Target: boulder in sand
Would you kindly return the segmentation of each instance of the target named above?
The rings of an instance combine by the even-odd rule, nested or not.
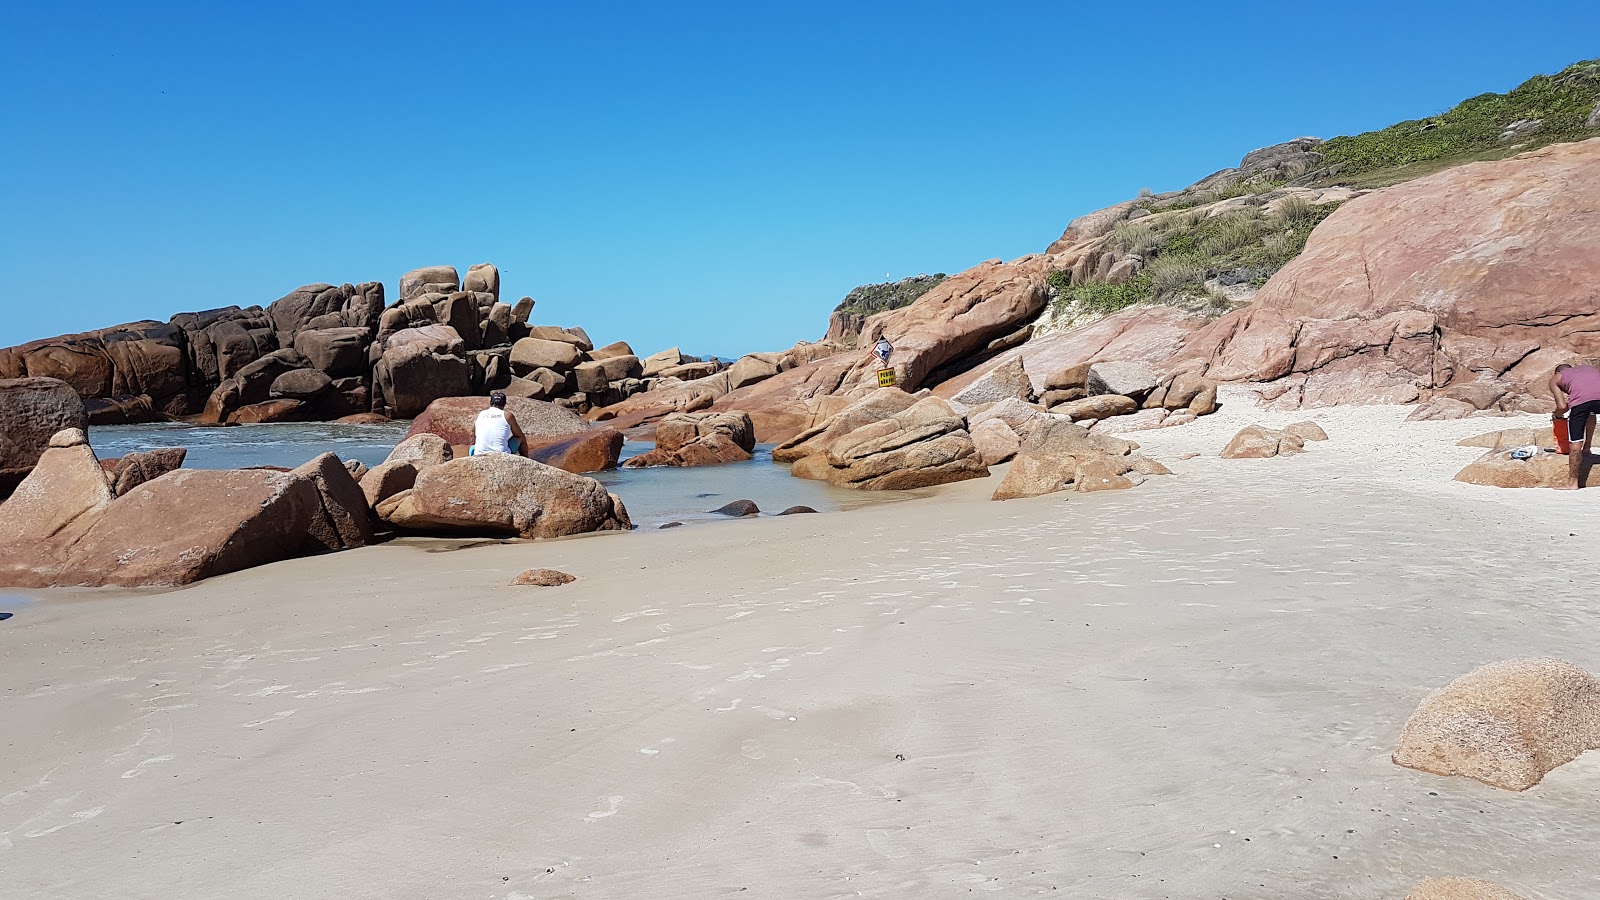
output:
[[[969,385],[954,394],[952,400],[969,408],[1010,399],[1026,402],[1033,399],[1034,391],[1022,359],[1018,356],[995,367]]]
[[[507,453],[454,459],[419,471],[414,487],[379,504],[378,514],[396,528],[422,533],[549,538],[589,532],[629,529],[626,513],[597,481]]]
[[[575,576],[557,570],[545,568],[525,570],[517,576],[510,582],[510,586],[526,586],[549,587],[559,586],[571,583],[577,580]]]
[[[1090,367],[1087,376],[1087,387],[1090,395],[1120,395],[1127,396],[1140,403],[1162,382],[1162,374],[1150,366],[1136,361],[1096,363]]]
[[[1570,479],[1569,456],[1542,450],[1526,460],[1513,458],[1512,451],[1490,451],[1458,472],[1454,480],[1466,483],[1505,488],[1556,488],[1566,485]],[[1600,484],[1600,461],[1591,456],[1586,466],[1580,470],[1580,484],[1587,489]]]
[[[1081,425],[1058,421],[1039,425],[1023,442],[1005,477],[992,495],[995,501],[1039,496],[1069,489],[1080,492],[1131,488],[1142,482],[1144,474],[1166,474],[1165,467],[1135,454],[1136,443],[1112,436],[1092,433]]]
[[[1427,878],[1406,895],[1405,900],[1525,900],[1520,896],[1501,886],[1481,879],[1458,877]]]
[[[982,462],[986,466],[993,466],[1007,461],[1014,457],[1020,448],[1021,440],[1013,428],[1000,418],[991,418],[971,427],[970,434]]]
[[[1239,431],[1220,454],[1223,459],[1268,458],[1301,452],[1304,447],[1304,440],[1298,436],[1252,424]]]
[[[1315,422],[1309,421],[1303,421],[1287,425],[1282,429],[1283,433],[1300,439],[1303,443],[1325,441],[1329,439],[1323,428]]]
[[[886,388],[873,391],[822,422],[797,434],[775,447],[772,454],[774,461],[793,462],[815,453],[824,452],[836,441],[856,429],[907,410],[917,403],[917,397],[897,388]]]
[[[710,512],[731,517],[743,517],[759,515],[760,511],[757,505],[752,501],[745,499],[731,502]]]
[[[1538,783],[1547,773],[1589,750],[1600,749],[1600,682],[1579,666],[1554,658],[1530,658],[1491,663],[1453,681],[1443,689],[1429,696],[1405,725],[1392,759],[1396,764],[1439,775],[1468,777],[1499,788],[1522,792]]]

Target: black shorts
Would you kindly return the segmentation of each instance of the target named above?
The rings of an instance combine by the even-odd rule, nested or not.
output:
[[[1569,409],[1567,417],[1569,441],[1575,445],[1581,445],[1585,438],[1589,420],[1591,416],[1600,416],[1600,401],[1590,401]]]

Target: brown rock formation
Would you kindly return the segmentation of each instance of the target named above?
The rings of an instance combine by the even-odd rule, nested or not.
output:
[[[1268,396],[1289,405],[1417,401],[1455,386],[1487,383],[1514,393],[1495,402],[1504,409],[1549,396],[1543,384],[1554,364],[1569,356],[1600,355],[1600,258],[1592,251],[1600,235],[1600,138],[1553,145],[1505,160],[1460,166],[1350,200],[1314,230],[1304,253],[1273,277],[1245,310],[1227,315],[1190,338],[1183,355],[1204,360],[1211,379],[1273,382]]]
[[[27,378],[0,378],[0,501],[8,496],[35,465],[55,434],[66,429],[87,429],[88,423],[83,403],[70,385],[57,378],[31,377]]]
[[[626,513],[598,482],[514,455],[492,454],[456,459],[420,470],[413,488],[389,498],[378,506],[379,515],[396,528],[422,533],[549,538],[589,532],[629,529]]]
[[[0,546],[22,547],[61,538],[69,542],[79,536],[101,516],[115,497],[82,429],[69,428],[55,434],[31,471],[0,509]]]
[[[1405,725],[1392,758],[1395,764],[1439,775],[1468,777],[1496,787],[1520,792],[1538,784],[1544,775],[1588,750],[1600,749],[1600,682],[1580,667],[1558,659],[1532,658],[1491,663],[1459,678],[1427,698]]]
[[[530,445],[527,455],[536,461],[576,474],[616,469],[624,441],[623,433],[608,427],[593,427],[581,432],[546,439],[530,436]]]
[[[1252,425],[1240,430],[1219,455],[1225,459],[1258,459],[1303,452],[1305,439],[1283,431],[1270,429],[1257,425]]]
[[[1024,440],[1006,475],[992,496],[995,501],[1037,496],[1069,489],[1082,492],[1130,488],[1141,482],[1144,474],[1166,473],[1164,468],[1133,453],[1136,444],[1116,437],[1091,433],[1082,426],[1059,420],[1046,420],[1038,423]]]
[[[791,469],[792,474],[802,477],[821,476],[836,486],[873,490],[893,490],[918,488],[987,476],[987,472],[965,427],[965,420],[940,398],[928,397],[906,410],[854,430],[833,441],[825,453],[811,455]]]
[[[1472,484],[1506,488],[1556,488],[1567,484],[1570,480],[1569,457],[1551,452],[1541,452],[1526,461],[1513,458],[1510,451],[1490,451],[1458,472],[1454,480]],[[1580,470],[1580,485],[1586,488],[1600,485],[1600,459],[1591,456],[1586,467]]]
[[[750,460],[755,446],[754,429],[749,417],[741,412],[670,414],[656,426],[656,448],[626,461],[623,466],[629,468],[657,466],[699,466]]]
[[[365,546],[373,542],[373,525],[370,510],[363,492],[344,463],[334,453],[325,453],[293,470],[291,474],[307,479],[316,489],[321,507],[313,510],[308,521],[306,539],[301,549],[304,553],[329,552]]]

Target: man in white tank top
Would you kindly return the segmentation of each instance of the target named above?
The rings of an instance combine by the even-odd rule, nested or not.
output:
[[[475,421],[475,441],[469,455],[477,455],[489,453],[515,453],[525,456],[528,443],[513,413],[506,409],[507,395],[501,391],[492,391],[489,398],[490,406],[479,414]]]

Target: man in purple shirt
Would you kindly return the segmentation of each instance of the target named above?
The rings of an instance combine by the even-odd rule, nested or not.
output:
[[[1551,391],[1556,401],[1556,417],[1565,414],[1571,448],[1569,455],[1570,480],[1564,489],[1574,490],[1580,487],[1580,476],[1593,446],[1596,420],[1600,420],[1600,369],[1592,365],[1567,363],[1557,366],[1550,380]]]

